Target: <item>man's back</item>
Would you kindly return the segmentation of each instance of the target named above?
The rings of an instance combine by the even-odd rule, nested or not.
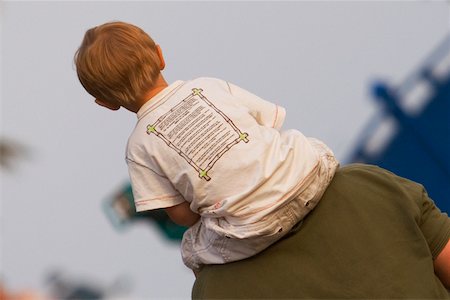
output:
[[[193,289],[192,298],[441,298],[450,297],[445,288],[434,273],[433,260],[442,250],[450,238],[450,219],[439,211],[428,198],[422,186],[394,175],[377,167],[360,165],[352,165],[343,168],[338,172],[318,205],[303,222],[296,233],[280,241],[255,257],[235,263],[207,266],[199,273]]]

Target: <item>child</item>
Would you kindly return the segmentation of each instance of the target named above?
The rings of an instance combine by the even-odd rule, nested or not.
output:
[[[161,50],[148,35],[136,26],[121,22],[111,22],[88,30],[75,56],[75,62],[79,79],[84,88],[94,97],[97,104],[113,110],[123,107],[137,114],[138,122],[128,141],[126,156],[137,210],[141,211],[164,208],[174,222],[190,227],[184,235],[181,248],[184,263],[195,271],[205,264],[220,264],[243,259],[255,255],[284,236],[316,206],[338,167],[338,163],[327,146],[315,139],[307,138],[297,130],[280,131],[285,115],[285,110],[225,81],[211,78],[200,78],[189,81],[176,81],[168,86],[160,71],[166,67]]]

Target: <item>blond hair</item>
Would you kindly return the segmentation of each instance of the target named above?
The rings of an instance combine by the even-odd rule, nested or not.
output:
[[[78,77],[85,90],[97,99],[120,105],[127,105],[142,100],[146,92],[154,86],[160,72],[160,61],[156,44],[148,34],[138,27],[124,22],[110,22],[90,29],[86,32],[81,45],[75,55],[75,63]]]

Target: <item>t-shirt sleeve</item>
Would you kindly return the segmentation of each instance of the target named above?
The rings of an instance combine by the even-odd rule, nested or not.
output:
[[[437,206],[434,203],[428,196],[425,190],[423,190],[422,198],[419,204],[419,208],[421,209],[421,217],[419,225],[426,239],[431,251],[433,259],[435,259],[445,247],[450,238],[450,219],[446,213],[441,212]]]
[[[131,160],[127,159],[128,170],[130,176],[134,199],[137,212],[162,208],[165,208],[177,205],[185,201],[183,197],[179,193],[173,186],[168,179],[158,174],[152,170]]]
[[[280,130],[284,122],[286,113],[284,108],[268,101],[264,100],[257,96],[231,83],[227,83],[231,94],[239,100],[241,104],[245,106],[249,109],[250,113],[256,120],[259,124],[268,127],[274,128]]]

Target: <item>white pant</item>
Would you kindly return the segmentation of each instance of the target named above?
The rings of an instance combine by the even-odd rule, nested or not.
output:
[[[185,265],[194,270],[198,270],[203,264],[222,264],[247,258],[252,256],[262,251],[283,237],[317,205],[334,174],[339,164],[334,157],[324,152],[323,153],[319,170],[316,175],[316,179],[300,194],[287,203],[271,213],[259,222],[252,224],[245,225],[245,231],[250,232],[249,237],[243,238],[239,238],[226,233],[226,230],[222,230],[222,223],[226,221],[222,218],[203,218],[185,232],[181,246],[182,257]]]

